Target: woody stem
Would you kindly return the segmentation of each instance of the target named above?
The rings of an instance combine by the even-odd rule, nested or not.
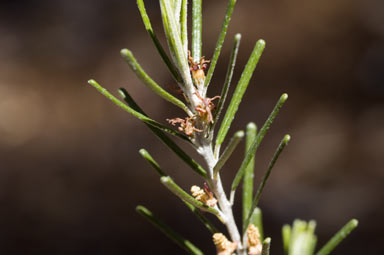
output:
[[[241,237],[233,216],[232,207],[225,193],[221,180],[220,176],[216,179],[214,179],[213,174],[213,169],[217,162],[217,160],[214,156],[211,142],[209,142],[201,147],[200,147],[199,151],[204,158],[208,166],[209,179],[209,183],[213,186],[211,188],[215,195],[221,210],[225,217],[225,224],[232,241],[237,243],[237,255],[246,255],[245,251],[242,246]]]

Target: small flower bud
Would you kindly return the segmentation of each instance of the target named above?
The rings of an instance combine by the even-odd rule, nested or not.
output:
[[[248,254],[251,255],[260,255],[262,251],[262,244],[260,238],[260,233],[258,229],[254,224],[250,224],[247,229],[248,247]]]
[[[222,233],[215,233],[213,236],[213,241],[216,247],[217,251],[217,255],[232,255],[232,253],[236,250],[237,246],[237,244],[229,241]]]
[[[212,192],[211,192],[206,188],[207,189],[202,189],[198,186],[195,185],[191,187],[191,192],[193,197],[197,200],[210,207],[214,207],[217,203],[217,201],[214,197]]]

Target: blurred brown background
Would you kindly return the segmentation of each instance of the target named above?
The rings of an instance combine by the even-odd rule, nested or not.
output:
[[[179,111],[143,87],[119,56],[119,49],[126,47],[131,49],[146,71],[166,89],[174,84],[145,31],[134,0],[113,0],[50,1],[2,0],[0,8],[0,254],[135,254],[184,254],[133,210],[138,202],[148,207],[209,254],[215,254],[210,235],[184,206],[159,183],[158,177],[136,151],[145,147],[185,190],[193,184],[201,184],[201,180],[159,142],[142,124],[113,105],[85,82],[93,77],[111,91],[124,86],[151,116],[160,121],[181,115]],[[276,166],[261,202],[265,220],[265,232],[273,239],[272,254],[282,254],[280,231],[282,224],[291,222],[296,218],[318,220],[317,234],[321,245],[350,218],[360,219],[360,226],[333,254],[384,254],[383,242],[384,114],[384,2],[380,0],[239,0],[209,94],[216,95],[222,85],[234,34],[240,32],[243,36],[233,89],[256,40],[262,37],[268,43],[231,131],[243,128],[250,120],[262,125],[281,93],[286,92],[291,96],[258,151],[256,181],[257,183],[282,136],[288,132],[293,139]],[[204,5],[204,54],[210,59],[228,1],[206,1]],[[146,5],[155,30],[164,43],[158,1],[148,0]],[[223,171],[228,186],[241,162],[242,149],[238,149],[234,158]],[[235,207],[237,217],[241,214],[240,207]]]

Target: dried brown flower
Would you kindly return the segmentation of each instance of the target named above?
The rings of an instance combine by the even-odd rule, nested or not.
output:
[[[188,52],[188,61],[190,66],[190,70],[192,74],[192,77],[195,82],[195,84],[201,84],[205,79],[205,71],[207,67],[207,65],[210,61],[209,60],[205,60],[205,56],[201,57],[199,62],[194,62],[193,57],[192,59],[191,54],[189,50]]]
[[[178,128],[179,131],[183,132],[188,136],[193,136],[194,132],[202,132],[202,130],[196,128],[195,125],[195,121],[193,118],[187,117],[184,119],[180,118],[168,119],[167,120],[171,125],[176,126],[178,123],[180,126]]]
[[[215,122],[213,121],[213,117],[212,112],[214,110],[215,106],[213,102],[212,101],[217,99],[221,97],[220,96],[216,96],[212,98],[207,98],[209,97],[204,98],[198,93],[200,92],[195,92],[196,96],[201,100],[202,104],[198,105],[196,109],[196,110],[200,115],[201,118],[206,120],[206,122],[211,123]]]

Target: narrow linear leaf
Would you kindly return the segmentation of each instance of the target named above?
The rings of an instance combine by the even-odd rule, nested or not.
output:
[[[166,132],[173,135],[178,137],[186,141],[190,142],[189,138],[183,134],[179,132],[172,129],[170,129],[159,123],[145,115],[133,109],[122,102],[115,97],[104,88],[100,85],[94,80],[89,80],[88,83],[94,87],[102,94],[109,99],[119,107],[132,115],[145,123],[150,125],[164,132]]]
[[[220,146],[223,142],[225,138],[233,120],[238,109],[240,103],[244,94],[258,62],[264,49],[265,45],[265,40],[259,40],[256,44],[250,57],[244,69],[231,100],[230,105],[229,105],[223,120],[220,127],[216,140],[216,146]]]
[[[251,160],[254,156],[258,148],[266,133],[270,127],[280,110],[283,105],[288,98],[288,94],[283,94],[275,106],[271,113],[262,127],[258,133],[256,138],[254,142],[250,148],[247,152],[245,157],[233,181],[231,189],[234,192],[239,184],[246,168]]]
[[[220,55],[221,51],[226,35],[229,23],[231,19],[235,4],[236,4],[236,0],[229,0],[227,7],[226,13],[223,21],[221,31],[217,40],[214,53],[212,57],[210,66],[207,75],[205,82],[205,87],[208,87],[212,78],[217,62],[218,59]]]
[[[224,85],[222,89],[220,97],[214,117],[214,123],[216,124],[219,118],[224,107],[224,104],[226,100],[229,89],[233,75],[234,69],[236,63],[239,47],[240,46],[241,34],[236,34],[234,40],[234,44],[230,57],[229,65],[228,66],[226,75]]]
[[[194,89],[189,67],[187,60],[187,56],[184,50],[181,40],[180,32],[178,29],[178,25],[176,21],[173,13],[173,9],[170,0],[160,0],[160,4],[164,26],[167,39],[170,50],[172,53],[176,65],[184,82],[185,90],[186,96],[191,99],[193,95],[189,93],[194,91]]]
[[[188,107],[181,101],[166,91],[153,80],[143,69],[137,61],[130,50],[126,49],[122,49],[121,54],[125,61],[127,62],[131,69],[145,85],[158,95],[167,101],[175,105],[184,110],[187,114],[191,116],[192,114]]]
[[[254,168],[254,156],[253,156],[250,161],[248,165],[245,169],[243,185],[243,192],[242,196],[243,208],[242,219],[243,223],[244,223],[250,212],[251,207],[253,198],[253,190]],[[246,132],[246,136],[245,153],[248,151],[255,140],[257,132],[257,127],[255,123],[252,122],[247,125]]]
[[[188,48],[188,34],[187,23],[188,5],[188,0],[182,0],[181,14],[180,18],[181,36],[182,45],[184,49],[184,53],[187,54]]]
[[[136,207],[136,211],[145,218],[149,221],[161,231],[170,239],[178,245],[183,249],[192,254],[197,255],[203,255],[202,251],[193,244],[188,240],[184,238],[179,234],[177,233],[170,227],[158,218],[157,217],[153,215],[153,213],[146,208],[140,205]]]
[[[259,201],[265,185],[275,164],[281,153],[284,149],[290,140],[290,136],[289,135],[285,135],[278,147],[270,163],[266,172],[265,173],[254,197],[250,211],[250,213],[247,218],[243,227],[243,231],[245,231],[249,224],[250,219],[252,215],[252,213],[258,204]]]
[[[185,204],[195,215],[203,224],[212,234],[219,232],[219,230],[214,226],[212,222],[201,213],[201,211],[192,205],[184,201],[183,201]]]
[[[284,254],[287,255],[289,255],[288,254],[290,247],[291,233],[291,229],[290,225],[286,224],[282,227],[282,236],[283,242]]]
[[[174,0],[173,6],[175,19],[176,19],[177,23],[180,24],[180,18],[182,5],[182,0]],[[180,29],[180,25],[179,26],[179,31]]]
[[[270,254],[270,250],[271,238],[270,237],[266,238],[263,242],[262,251],[261,255],[268,255]]]
[[[345,225],[328,241],[316,254],[317,255],[327,255],[332,251],[333,251],[338,244],[351,233],[351,231],[355,229],[358,225],[358,221],[356,219],[352,219]]]
[[[160,130],[152,126],[147,124],[148,128],[167,146],[188,165],[190,166],[192,170],[193,170],[204,178],[208,177],[207,176],[207,173],[205,169],[194,160],[186,153],[172,140],[164,133]],[[144,115],[146,115],[145,113],[136,103],[126,90],[120,87],[119,92],[122,97],[127,104],[134,109]]]
[[[224,165],[232,154],[233,152],[244,136],[244,131],[240,130],[241,131],[237,131],[231,139],[228,145],[221,156],[218,161],[214,167],[214,176],[216,180],[218,173],[220,170]]]
[[[192,52],[192,56],[195,62],[199,62],[200,58],[201,58],[202,42],[202,0],[192,0],[192,44],[191,48]]]
[[[153,158],[149,153],[148,151],[144,149],[140,149],[139,152],[142,157],[153,167],[160,176],[166,176],[165,172],[161,169],[159,165]]]
[[[184,201],[183,201],[185,204],[195,215],[203,224],[210,232],[214,233],[218,232],[218,231],[212,223],[195,207],[189,203]],[[140,153],[143,158],[147,160],[149,164],[153,167],[160,176],[166,176],[165,172],[161,169],[160,165],[155,161],[148,151],[144,149],[140,149],[139,153]]]
[[[260,208],[258,207],[256,207],[253,212],[250,219],[250,224],[253,224],[259,229],[260,237],[261,240],[264,240],[263,223],[262,216],[262,212]]]
[[[150,20],[147,14],[143,0],[137,0],[137,4],[144,24],[145,28],[147,31],[153,42],[161,57],[167,66],[174,79],[178,82],[181,82],[182,80],[179,73],[178,73],[177,69],[171,61],[167,55],[165,51],[153,30]]]
[[[162,184],[166,186],[168,189],[182,200],[204,211],[210,212],[220,218],[220,216],[219,212],[215,209],[206,205],[199,201],[194,198],[182,189],[168,176],[165,176],[160,179]]]

